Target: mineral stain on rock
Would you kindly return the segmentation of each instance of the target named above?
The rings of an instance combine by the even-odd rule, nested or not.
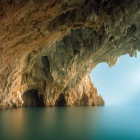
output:
[[[13,107],[14,106],[18,107],[27,106],[71,106],[76,105],[81,106],[93,105],[93,106],[105,104],[101,95],[98,95],[97,90],[91,82],[89,75],[92,70],[101,62],[105,62],[112,66],[117,62],[119,56],[129,53],[131,57],[137,55],[137,50],[140,50],[140,4],[139,0],[125,0],[121,1],[115,0],[69,0],[71,1],[64,0],[60,1],[56,0],[45,1],[47,0],[38,1],[28,0],[30,1],[16,0],[0,0],[0,61],[0,108],[4,109]]]

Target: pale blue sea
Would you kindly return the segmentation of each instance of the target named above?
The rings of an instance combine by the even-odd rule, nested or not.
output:
[[[107,106],[103,107],[59,107],[51,108],[31,107],[15,109],[0,111],[0,140],[140,140],[140,108],[136,106],[126,106],[120,107],[122,106],[116,107]]]

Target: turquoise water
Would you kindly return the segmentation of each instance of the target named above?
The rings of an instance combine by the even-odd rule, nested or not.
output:
[[[128,107],[114,107],[106,106],[104,107],[72,107],[64,108],[66,107],[44,108],[34,107],[14,109],[10,110],[0,111],[0,140],[140,140],[140,109],[134,106]]]

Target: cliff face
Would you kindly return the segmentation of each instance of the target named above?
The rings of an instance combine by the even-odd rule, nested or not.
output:
[[[7,108],[15,106],[15,107],[31,105],[44,106],[63,106],[80,105],[104,105],[104,102],[101,96],[98,96],[97,90],[93,85],[88,75],[97,64],[102,62],[106,62],[111,66],[115,64],[120,55],[128,53],[132,56],[136,56],[137,50],[140,50],[140,4],[139,0],[75,0],[39,0],[0,0],[0,70],[0,108]]]

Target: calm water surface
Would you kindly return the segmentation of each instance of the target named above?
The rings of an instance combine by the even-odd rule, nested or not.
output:
[[[112,107],[106,106],[104,107],[72,107],[64,108],[66,107],[46,108],[38,108],[34,107],[15,109],[10,110],[0,111],[0,140],[140,140],[140,109],[137,107]]]

